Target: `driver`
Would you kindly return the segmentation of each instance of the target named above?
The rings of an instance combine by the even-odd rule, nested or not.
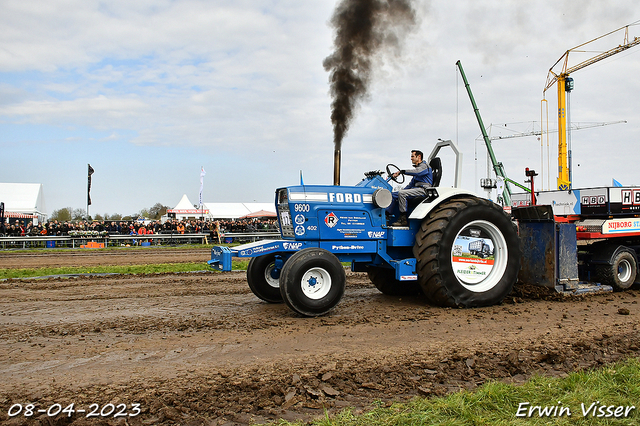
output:
[[[418,150],[411,150],[411,159],[414,169],[400,170],[391,175],[394,179],[401,174],[412,176],[410,183],[404,188],[392,193],[393,198],[393,202],[388,211],[394,208],[397,203],[400,212],[400,216],[398,220],[390,225],[393,226],[408,226],[407,213],[408,199],[418,197],[422,197],[426,196],[426,188],[432,187],[433,181],[433,177],[432,170],[424,160],[422,151]]]

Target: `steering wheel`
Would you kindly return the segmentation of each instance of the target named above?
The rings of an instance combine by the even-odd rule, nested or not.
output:
[[[386,171],[389,178],[395,182],[399,184],[403,184],[405,182],[405,178],[404,174],[401,174],[396,177],[393,177],[393,173],[394,173],[401,170],[395,165],[393,164],[388,164],[386,167]],[[393,172],[391,171],[391,167],[397,169]],[[401,176],[401,180],[399,179]]]

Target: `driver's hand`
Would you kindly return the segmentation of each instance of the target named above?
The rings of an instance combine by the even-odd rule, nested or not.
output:
[[[393,175],[392,175],[394,178],[400,175],[400,171],[396,171],[398,172],[393,173]]]

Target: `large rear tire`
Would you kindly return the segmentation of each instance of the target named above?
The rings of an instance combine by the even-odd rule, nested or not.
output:
[[[268,254],[261,256],[252,258],[247,268],[247,281],[252,292],[259,298],[264,301],[271,303],[281,303],[283,300],[279,289],[280,272],[275,265],[275,258],[276,254]]]
[[[395,272],[393,269],[373,266],[369,266],[367,271],[369,278],[378,290],[385,295],[394,296],[414,296],[422,294],[422,289],[417,281],[411,281],[401,282],[395,278]]]
[[[498,304],[510,293],[516,281],[520,265],[521,252],[516,229],[510,219],[499,206],[490,201],[474,197],[466,197],[446,201],[432,211],[428,218],[424,220],[417,234],[413,251],[417,261],[418,281],[429,301],[437,305],[452,307],[476,307]],[[489,245],[490,253],[484,258],[470,254],[469,243],[480,242]]]
[[[346,284],[346,274],[342,265],[336,256],[327,250],[316,248],[307,248],[297,252],[289,258],[282,269],[280,281],[280,292],[285,303],[294,311],[304,316],[310,317],[324,315],[336,306],[343,296]]]

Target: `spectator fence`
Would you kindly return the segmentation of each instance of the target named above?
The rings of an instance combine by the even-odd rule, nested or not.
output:
[[[18,236],[0,237],[0,245],[1,249],[20,248],[52,248],[59,247],[80,248],[84,246],[95,246],[89,243],[102,244],[106,247],[133,246],[147,246],[189,244],[218,244],[218,237],[212,238],[212,233],[156,233],[158,234],[130,235],[94,235],[34,236]],[[273,231],[256,231],[254,232],[232,232],[221,234],[220,243],[243,242],[279,238],[281,233]]]

